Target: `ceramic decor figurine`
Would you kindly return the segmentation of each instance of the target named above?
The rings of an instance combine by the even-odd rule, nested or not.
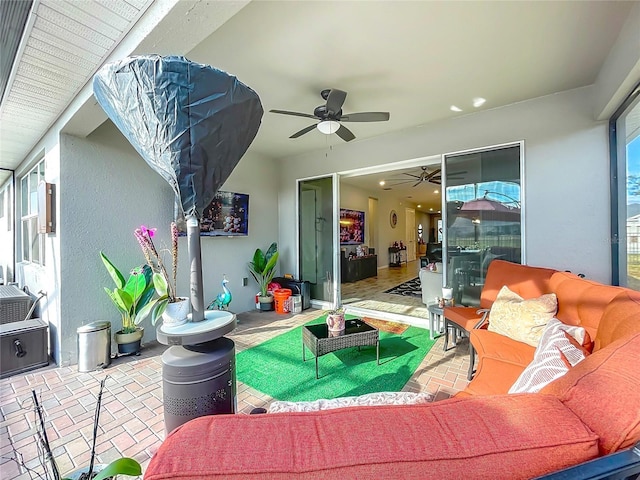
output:
[[[230,282],[224,274],[222,284],[223,292],[219,293],[214,301],[210,303],[206,310],[216,309],[221,310],[227,310],[229,305],[232,300],[232,296],[231,292],[226,285]]]

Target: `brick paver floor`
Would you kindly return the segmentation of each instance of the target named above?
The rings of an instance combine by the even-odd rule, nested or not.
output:
[[[79,373],[76,366],[64,367],[51,366],[0,380],[0,478],[20,480],[38,478],[42,471],[38,449],[35,440],[35,422],[31,390],[36,391],[44,411],[47,434],[60,471],[64,474],[89,463],[94,414],[101,380],[108,375],[102,402],[96,448],[96,463],[107,463],[122,456],[132,457],[143,465],[143,470],[165,437],[163,417],[161,355],[167,347],[156,342],[145,344],[140,356],[125,356],[114,359],[111,366],[104,370],[86,373]],[[405,387],[404,391],[433,393],[437,401],[446,398],[465,388],[468,365],[468,345],[465,339],[457,348],[444,352],[442,336],[427,355]],[[234,340],[237,352],[251,347],[317,317],[321,312],[317,310],[307,310],[299,315],[283,315],[272,312],[247,312],[238,315],[238,327],[228,337]],[[237,386],[238,414],[248,414],[254,407],[267,407],[272,398],[239,382]],[[20,453],[25,466],[33,470],[31,473],[11,459],[15,457],[14,448]]]

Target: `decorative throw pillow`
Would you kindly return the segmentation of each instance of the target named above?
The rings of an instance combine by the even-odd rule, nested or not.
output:
[[[525,300],[506,286],[503,286],[492,305],[490,312],[488,330],[501,334],[513,339],[536,347],[548,322],[554,317],[557,311],[557,299],[555,294],[546,294],[537,298]]]
[[[525,369],[507,393],[535,393],[554,380],[561,377],[573,367],[585,358],[588,352],[581,347],[586,335],[584,328],[564,324],[554,317],[547,325],[534,354],[534,359]],[[575,343],[571,341],[569,337],[575,338]]]
[[[341,397],[334,399],[320,399],[315,401],[299,402],[277,401],[272,402],[269,407],[268,413],[296,412],[303,412],[332,409],[345,407],[360,406],[396,405],[411,404],[421,404],[433,402],[433,395],[426,393],[400,392],[377,392],[359,396]]]

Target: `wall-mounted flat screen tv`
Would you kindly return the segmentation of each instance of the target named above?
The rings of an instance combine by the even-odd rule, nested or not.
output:
[[[218,191],[214,198],[204,210],[202,219],[200,221],[200,236],[248,236],[248,230],[249,195],[240,193]],[[186,234],[186,224],[184,218],[177,222],[181,236]]]
[[[361,211],[346,209],[340,209],[340,245],[356,245],[364,243],[365,213]]]

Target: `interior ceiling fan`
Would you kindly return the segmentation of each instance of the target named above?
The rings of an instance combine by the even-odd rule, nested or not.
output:
[[[389,179],[388,182],[394,182],[387,184],[391,187],[409,183],[413,183],[412,187],[416,187],[424,182],[429,182],[437,185],[441,185],[442,178],[441,173],[441,169],[437,168],[430,172],[429,171],[427,166],[421,166],[421,171],[417,174],[405,172],[402,173],[403,177]],[[466,173],[466,171],[460,171],[458,172],[453,172],[447,176],[452,179],[461,179],[460,175]]]
[[[343,140],[347,142],[355,139],[355,135],[340,122],[367,122],[388,121],[390,116],[388,112],[361,112],[357,113],[343,114],[342,109],[347,93],[337,89],[327,89],[321,91],[321,95],[326,103],[315,108],[313,115],[304,113],[273,109],[269,112],[281,114],[315,119],[320,121],[309,126],[293,134],[288,138],[297,138],[311,131],[316,128],[325,134],[330,134],[335,133]]]

